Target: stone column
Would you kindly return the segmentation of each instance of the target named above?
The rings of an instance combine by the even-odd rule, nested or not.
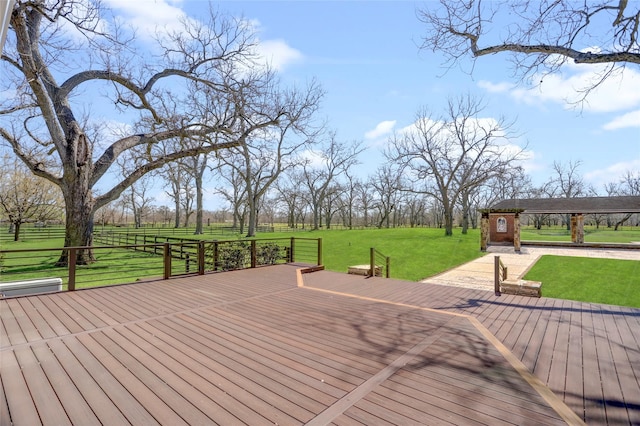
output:
[[[485,212],[481,212],[481,251],[486,251],[488,246],[490,233],[489,225],[489,213]]]
[[[571,242],[573,243],[577,243],[578,238],[577,233],[577,215],[575,214],[571,214],[570,220],[571,236]]]
[[[519,253],[521,250],[520,229],[520,224],[519,213],[515,213],[514,220],[514,250]]]
[[[584,216],[581,214],[577,214],[576,217],[576,240],[575,242],[579,244],[583,244],[584,242]]]

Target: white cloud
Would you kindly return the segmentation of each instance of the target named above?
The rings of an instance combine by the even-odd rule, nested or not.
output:
[[[490,93],[501,93],[508,92],[513,89],[514,89],[515,85],[510,83],[504,82],[498,83],[494,83],[484,80],[478,81],[478,86],[483,89]]]
[[[615,130],[623,128],[636,127],[640,127],[640,110],[636,110],[615,118],[603,126],[603,129],[608,130]]]
[[[489,93],[507,93],[514,98],[526,104],[543,104],[549,102],[560,104],[569,109],[579,107],[587,111],[598,112],[604,112],[623,111],[640,105],[640,72],[630,68],[619,69],[615,71],[589,93],[584,103],[580,103],[585,89],[591,86],[601,78],[602,74],[606,70],[605,65],[586,65],[568,64],[560,72],[545,76],[534,76],[532,80],[540,83],[531,88],[518,88],[514,85],[506,82],[496,83],[482,80],[477,85]]]
[[[599,189],[598,187],[607,183],[614,182],[619,182],[628,171],[640,170],[640,157],[629,161],[616,163],[604,168],[591,171],[584,174],[585,180],[595,185]],[[640,155],[640,152],[636,153]]]
[[[263,60],[259,62],[265,62],[272,68],[278,71],[280,71],[290,64],[300,61],[303,57],[302,53],[288,45],[284,40],[278,39],[276,40],[266,40],[260,41],[256,48],[257,53]]]
[[[114,13],[119,14],[122,20],[138,30],[138,35],[143,38],[151,39],[157,34],[178,31],[183,27],[182,23],[187,17],[186,13],[181,9],[182,1],[162,0],[147,1],[115,0],[106,0],[106,4],[113,9]]]
[[[391,133],[396,123],[396,120],[390,120],[386,121],[381,121],[374,129],[365,133],[365,139],[376,139],[382,137]]]
[[[320,151],[313,150],[309,149],[304,151],[299,154],[301,158],[307,161],[312,168],[322,168],[326,163],[326,156]]]

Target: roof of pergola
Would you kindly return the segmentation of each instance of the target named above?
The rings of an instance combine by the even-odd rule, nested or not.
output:
[[[503,200],[486,209],[479,210],[485,213],[513,212],[518,213],[541,214],[600,214],[623,213],[640,213],[640,196],[618,196],[614,197],[590,197],[568,198],[547,198],[513,199]]]

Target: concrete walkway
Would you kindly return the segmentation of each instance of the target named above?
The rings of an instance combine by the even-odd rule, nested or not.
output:
[[[490,291],[494,291],[494,257],[499,255],[502,262],[508,269],[508,279],[521,279],[542,255],[606,258],[640,261],[640,250],[609,249],[534,247],[523,246],[520,253],[515,253],[513,247],[495,246],[489,246],[486,255],[443,273],[421,281],[426,283],[462,287]]]

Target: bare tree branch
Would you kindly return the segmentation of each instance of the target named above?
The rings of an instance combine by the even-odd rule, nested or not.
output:
[[[547,73],[554,72],[568,60],[581,64],[610,64],[609,72],[603,73],[599,81],[584,89],[586,93],[609,76],[612,69],[630,64],[640,64],[640,46],[637,41],[640,24],[640,5],[636,2],[630,3],[626,0],[613,1],[577,2],[570,0],[525,0],[521,1],[441,0],[437,4],[429,2],[417,12],[419,18],[426,26],[426,33],[422,40],[421,49],[435,51],[444,55],[446,64],[450,67],[469,57],[475,58],[500,53],[511,53],[515,75],[523,77],[532,77],[539,72]]]

